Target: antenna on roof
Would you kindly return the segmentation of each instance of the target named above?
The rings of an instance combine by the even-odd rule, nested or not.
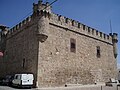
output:
[[[22,18],[16,23],[18,23],[25,18],[32,13],[32,11],[30,12]],[[48,7],[53,4],[57,1],[59,0],[55,0],[52,2],[47,6],[42,10],[44,10]],[[13,27],[15,25],[17,24],[15,24],[10,27]],[[41,2],[44,0],[39,0]],[[45,1],[47,2],[48,0]]]
[[[112,35],[113,31],[112,33],[112,27],[111,20],[109,21],[110,25],[110,32]]]

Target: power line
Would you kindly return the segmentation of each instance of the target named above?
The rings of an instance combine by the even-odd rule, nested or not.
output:
[[[44,10],[48,7],[55,3],[55,2],[59,0],[55,0],[52,2],[47,6],[42,10]]]
[[[32,11],[27,14],[22,18],[18,21],[15,23],[19,23],[20,22],[27,17],[32,13]],[[15,24],[10,27],[11,28],[17,24]]]
[[[30,12],[18,21],[16,22],[18,23],[27,17],[31,14],[32,14],[32,11]],[[42,9],[43,10],[44,10],[48,7],[55,3],[57,0],[54,0],[54,1],[49,4],[49,5]],[[15,24],[10,27],[11,28],[17,24]],[[47,3],[47,0],[46,1]]]

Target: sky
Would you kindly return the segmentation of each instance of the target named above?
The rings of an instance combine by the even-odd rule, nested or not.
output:
[[[111,33],[110,32],[110,22],[111,20],[112,32],[114,33],[118,33],[118,41],[119,39],[118,46],[118,58],[117,56],[118,67],[120,67],[120,31],[120,0],[59,0],[52,5],[53,11],[54,13],[65,16],[72,19],[80,22],[88,26],[95,28],[96,30],[101,31],[107,34]],[[33,3],[37,3],[38,0],[0,0],[0,24],[6,25],[6,26],[10,27],[10,28],[14,26],[24,19],[25,17],[30,15],[30,12],[32,12],[32,7]],[[43,0],[43,2],[47,2],[46,1],[50,2],[50,3],[54,1],[55,0]]]

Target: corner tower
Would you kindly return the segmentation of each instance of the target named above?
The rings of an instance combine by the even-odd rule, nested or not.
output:
[[[38,30],[37,31],[37,35],[38,39],[41,43],[45,41],[48,37],[49,22],[50,17],[51,13],[51,9],[52,9],[49,3],[47,1],[45,5],[42,1],[43,0],[39,0],[38,3],[39,4],[35,4],[34,2],[33,7],[33,17],[37,18],[38,22],[38,27],[37,25]]]
[[[41,65],[42,60],[41,57],[41,52],[43,53],[41,49],[42,48],[44,47],[41,45],[44,45],[49,36],[49,32],[50,28],[49,25],[51,14],[52,13],[51,10],[52,9],[49,3],[48,2],[44,3],[43,4],[42,0],[39,0],[37,4],[33,4],[33,13],[32,17],[34,22],[35,22],[36,25],[37,23],[36,27],[37,25],[36,29],[37,28],[35,33],[36,33],[37,40],[38,44],[38,57],[37,66],[38,64],[37,68],[37,72],[36,85],[37,87],[43,85],[41,84],[42,80],[40,77],[42,76],[39,76],[43,73],[41,73],[41,69],[43,69],[43,67]]]
[[[113,33],[112,38],[113,46],[113,50],[114,56],[116,59],[118,54],[117,50],[117,46],[118,38],[118,34],[117,33]]]

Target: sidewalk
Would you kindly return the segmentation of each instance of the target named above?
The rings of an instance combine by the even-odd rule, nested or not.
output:
[[[120,90],[120,87],[111,87],[107,86],[93,85],[83,85],[81,86],[77,86],[63,87],[58,87],[44,88],[40,88],[36,90]]]

